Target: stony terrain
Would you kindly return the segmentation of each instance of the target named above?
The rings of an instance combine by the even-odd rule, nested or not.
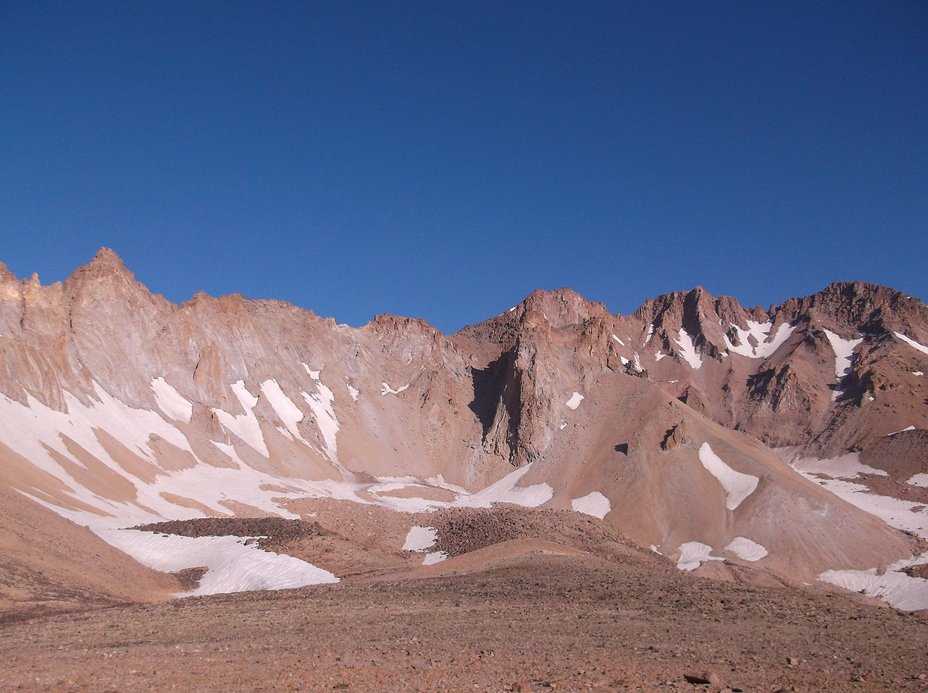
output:
[[[741,586],[685,576],[671,570],[653,572],[633,563],[617,563],[523,547],[516,557],[487,564],[483,569],[417,579],[362,581],[284,591],[225,595],[5,622],[0,629],[0,690],[73,691],[189,690],[298,691],[544,691],[548,690],[687,691],[916,691],[928,690],[925,644],[928,640],[928,618],[832,596]],[[693,685],[686,677],[713,682]]]

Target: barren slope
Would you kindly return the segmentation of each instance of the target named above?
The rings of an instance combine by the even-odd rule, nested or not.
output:
[[[925,462],[928,311],[921,302],[884,287],[838,283],[813,296],[770,308],[745,310],[733,298],[713,298],[701,289],[650,300],[632,316],[616,316],[568,290],[535,293],[508,312],[446,338],[424,322],[383,315],[357,330],[283,303],[199,294],[179,307],[147,291],[112,252],[105,249],[64,283],[47,286],[0,273],[0,483],[82,526],[161,571],[209,567],[199,590],[277,587],[408,568],[412,562],[441,560],[440,551],[402,549],[442,509],[490,507],[501,503],[579,513],[688,569],[727,578],[737,575],[786,584],[811,583],[830,570],[844,580],[884,574],[914,590],[902,563],[921,551],[914,536],[928,537],[928,510],[901,499],[888,511],[848,479],[886,474],[884,490],[917,496]],[[311,541],[299,550],[308,563],[270,554],[237,537],[181,537],[125,530],[136,524],[205,517],[284,518],[316,521],[339,536],[323,551]],[[855,505],[889,517],[895,529]]]

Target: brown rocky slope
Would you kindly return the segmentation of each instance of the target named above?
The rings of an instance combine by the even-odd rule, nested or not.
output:
[[[632,316],[616,316],[567,289],[535,293],[503,315],[446,337],[422,321],[382,315],[357,330],[284,303],[199,295],[177,306],[139,285],[114,252],[105,249],[63,283],[42,287],[37,278],[22,282],[0,266],[0,484],[96,531],[193,517],[328,517],[341,528],[346,517],[373,512],[387,531],[367,533],[362,550],[375,553],[383,566],[406,566],[401,538],[423,512],[452,507],[484,507],[500,502],[587,514],[636,543],[687,565],[714,574],[755,572],[789,585],[813,581],[826,570],[883,568],[917,551],[914,540],[792,470],[772,448],[790,447],[825,459],[852,451],[903,488],[914,475],[928,472],[924,433],[928,426],[928,355],[928,310],[923,303],[887,288],[858,283],[833,285],[818,294],[765,309],[743,309],[732,297],[713,298],[702,289],[650,299]],[[332,567],[366,563],[344,551]],[[350,544],[367,531],[357,528],[342,534]]]

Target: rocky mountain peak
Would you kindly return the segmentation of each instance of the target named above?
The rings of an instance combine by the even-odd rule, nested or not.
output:
[[[126,266],[120,257],[112,250],[108,248],[101,248],[91,262],[79,268],[66,280],[65,285],[69,293],[76,295],[82,294],[91,287],[96,287],[93,292],[103,290],[106,297],[110,298],[131,288],[147,293],[147,289],[136,281],[134,275]]]
[[[523,322],[528,322],[540,318],[550,324],[553,329],[560,329],[573,325],[579,325],[594,317],[605,318],[611,316],[603,304],[590,301],[584,298],[569,288],[561,288],[553,291],[536,290],[521,303],[523,318]]]
[[[424,335],[430,336],[438,332],[435,328],[426,321],[422,319],[402,317],[384,313],[376,316],[364,327],[380,334],[389,334],[393,335],[402,333]]]
[[[114,250],[105,247],[101,247],[96,254],[88,266],[89,267],[100,273],[123,273],[132,274],[128,269],[122,259]]]
[[[821,291],[806,297],[788,300],[778,308],[778,313],[787,315],[790,320],[807,319],[824,323],[846,332],[880,333],[916,327],[928,317],[928,311],[923,303],[892,288],[858,281],[850,282],[834,282]]]

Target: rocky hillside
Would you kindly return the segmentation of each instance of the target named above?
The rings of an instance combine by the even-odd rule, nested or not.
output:
[[[686,569],[731,579],[737,574],[784,585],[827,579],[846,586],[864,578],[872,591],[889,575],[910,598],[915,579],[903,573],[928,529],[928,400],[928,307],[885,286],[835,283],[820,293],[767,309],[745,309],[730,297],[713,298],[702,289],[650,299],[632,316],[618,316],[568,290],[535,293],[502,315],[447,337],[423,322],[385,315],[356,330],[281,302],[198,295],[178,306],[146,290],[113,252],[105,249],[63,283],[43,287],[36,278],[20,281],[0,265],[0,485],[76,523],[160,571],[210,565],[214,554],[175,542],[170,551],[123,529],[142,523],[210,517],[281,517],[326,522],[360,550],[407,561],[429,548],[403,536],[428,526],[428,513],[447,508],[487,508],[501,503],[582,513]],[[316,564],[327,580],[344,576],[321,554]]]

